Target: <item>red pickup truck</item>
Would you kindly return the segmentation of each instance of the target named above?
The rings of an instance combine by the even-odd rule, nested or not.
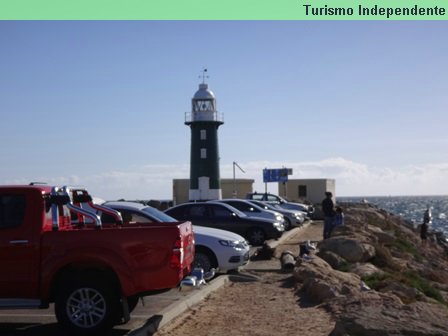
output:
[[[24,185],[20,186],[0,186],[0,309],[48,308],[50,303],[55,303],[55,313],[58,320],[64,327],[79,334],[97,334],[129,320],[130,311],[134,308],[140,296],[175,287],[190,273],[194,255],[194,238],[191,222],[162,223],[158,225],[125,227],[121,225],[121,215],[110,208],[103,208],[117,218],[117,224],[104,226],[97,215],[76,205],[73,192],[67,187],[53,187],[45,185]],[[82,225],[84,216],[95,225]],[[82,198],[84,194],[77,189],[76,198]]]

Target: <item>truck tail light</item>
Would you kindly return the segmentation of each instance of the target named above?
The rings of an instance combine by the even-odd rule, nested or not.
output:
[[[181,268],[183,264],[184,258],[184,252],[183,241],[181,236],[178,236],[174,244],[173,248],[173,252],[171,257],[170,266],[173,268]]]

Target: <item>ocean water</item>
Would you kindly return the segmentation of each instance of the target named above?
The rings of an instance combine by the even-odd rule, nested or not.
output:
[[[422,223],[424,213],[427,207],[431,207],[432,217],[432,225],[431,229],[443,232],[448,235],[448,196],[388,196],[384,197],[338,197],[337,202],[354,202],[358,203],[364,200],[371,204],[375,205],[396,215],[398,215],[413,223],[415,226]]]

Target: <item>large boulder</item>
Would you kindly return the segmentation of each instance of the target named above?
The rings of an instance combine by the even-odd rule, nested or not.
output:
[[[340,295],[353,295],[361,289],[361,280],[358,275],[351,273],[347,273],[335,270],[326,262],[317,256],[314,256],[306,259],[299,258],[296,263],[293,274],[296,280],[297,281],[302,284],[301,290],[302,290],[314,301],[320,303],[336,297]]]
[[[343,237],[336,237],[324,240],[319,244],[319,250],[323,252],[324,251],[330,251],[340,256],[346,260],[351,263],[361,262],[365,262],[371,260],[375,255],[375,249],[373,245],[355,239]]]
[[[381,244],[392,244],[395,240],[396,239],[395,235],[391,232],[385,232],[380,228],[375,226],[371,226],[369,225],[367,229],[372,235],[376,237],[378,243]]]
[[[404,303],[410,303],[415,302],[418,298],[422,299],[425,295],[415,288],[407,286],[401,283],[395,282],[391,282],[384,287],[379,290],[380,292],[393,294],[400,298],[400,300]]]
[[[382,274],[385,272],[372,264],[370,263],[356,263],[350,267],[350,272],[354,273],[361,277],[361,278],[373,275],[374,274]]]
[[[327,302],[324,306],[336,316],[336,324],[334,329],[330,335],[335,336],[358,335],[367,336],[393,336],[404,335],[439,336],[448,334],[448,310],[445,306],[438,304],[422,302],[417,302],[410,304],[403,304],[399,298],[394,295],[370,291],[360,293],[355,296],[341,296]]]
[[[324,260],[334,269],[340,269],[343,265],[347,263],[346,260],[337,254],[330,251],[319,251],[315,254]]]

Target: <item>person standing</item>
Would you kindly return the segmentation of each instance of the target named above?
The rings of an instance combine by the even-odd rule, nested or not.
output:
[[[335,213],[334,208],[334,204],[332,198],[332,193],[328,191],[324,193],[326,197],[322,202],[322,209],[324,216],[324,224],[323,235],[323,239],[326,239],[330,237],[331,231],[332,230]]]
[[[420,228],[420,236],[422,241],[422,245],[424,245],[424,247],[427,243],[428,224],[426,221],[424,221]]]
[[[428,224],[429,225],[432,221],[432,217],[431,208],[432,207],[428,206],[424,213],[424,218],[423,222]]]

